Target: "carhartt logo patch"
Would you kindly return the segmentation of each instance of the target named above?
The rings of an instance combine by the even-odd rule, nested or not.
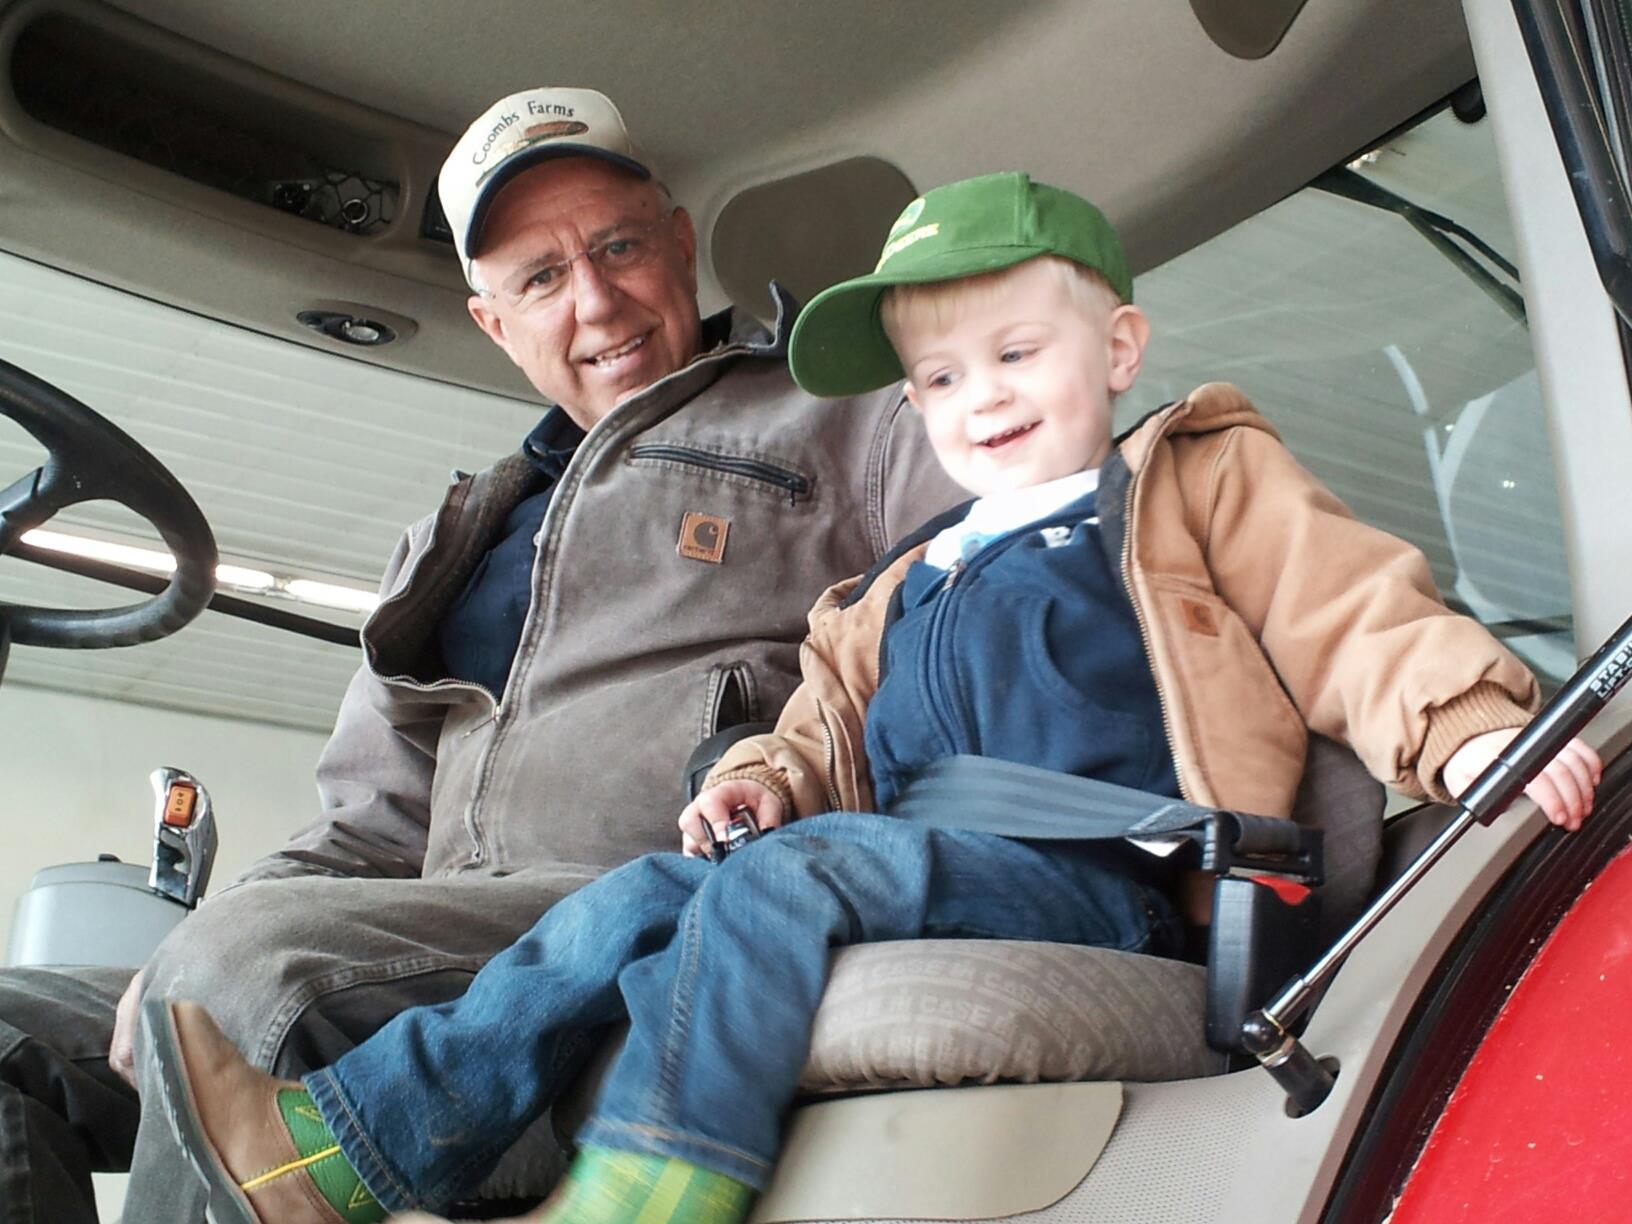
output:
[[[1184,598],[1180,603],[1182,617],[1186,627],[1193,633],[1215,637],[1219,636],[1219,629],[1213,609],[1204,603]]]
[[[698,512],[688,512],[683,516],[677,548],[678,553],[683,557],[715,564],[722,563],[730,523],[727,519]]]

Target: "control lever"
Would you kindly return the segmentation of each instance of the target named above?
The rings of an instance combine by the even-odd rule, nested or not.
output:
[[[218,840],[211,800],[206,790],[191,773],[171,767],[160,767],[149,775],[156,799],[153,861],[149,884],[153,891],[178,902],[189,909],[195,908],[206,889],[213,866]]]

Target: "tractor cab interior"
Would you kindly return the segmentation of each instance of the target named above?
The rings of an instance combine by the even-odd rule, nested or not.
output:
[[[1580,184],[1580,138],[1559,127],[1553,103],[1573,86],[1604,119],[1610,219],[1626,198],[1624,3],[1580,0],[1549,18],[1528,0],[1130,4],[1026,0],[1003,11],[932,3],[723,6],[683,17],[655,0],[557,6],[547,24],[522,0],[404,14],[383,1],[221,7],[191,0],[0,0],[0,470],[21,477],[0,495],[0,710],[10,861],[0,865],[0,913],[11,964],[130,963],[202,894],[214,857],[191,813],[209,811],[226,879],[312,818],[311,770],[357,657],[356,636],[398,529],[432,504],[450,465],[474,470],[512,449],[541,411],[537,395],[473,327],[433,176],[455,133],[497,93],[555,75],[614,96],[698,224],[703,306],[768,314],[773,276],[801,298],[870,266],[879,233],[921,188],[988,170],[1022,168],[1098,201],[1123,233],[1156,337],[1119,427],[1213,379],[1247,388],[1294,454],[1363,518],[1421,547],[1449,604],[1483,622],[1555,692],[1632,609],[1632,557],[1625,546],[1632,425],[1620,276]],[[1380,1220],[1503,993],[1556,919],[1628,840],[1631,721],[1623,699],[1588,732],[1608,764],[1595,820],[1564,842],[1527,802],[1411,875],[1456,811],[1385,793],[1346,748],[1315,742],[1297,804],[1302,837],[1265,847],[1243,825],[1211,826],[1185,851],[1225,876],[1206,965],[1059,945],[932,941],[850,947],[836,957],[783,1160],[755,1220]],[[1313,1108],[1299,1108],[1241,1045],[1243,1021],[1333,943],[1371,900],[1409,876],[1411,887],[1324,982],[1295,1032],[1331,1077]],[[495,1202],[541,1194],[549,1172],[537,1134],[507,1154],[482,1195]],[[597,1083],[593,1068],[545,1127],[569,1139]],[[108,612],[110,580],[151,597]],[[75,859],[89,874],[34,873]]]

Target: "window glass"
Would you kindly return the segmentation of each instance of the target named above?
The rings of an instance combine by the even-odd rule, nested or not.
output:
[[[278,581],[274,590],[237,584],[224,572],[222,591],[355,628],[362,617],[341,605],[304,599],[305,582],[368,602],[404,526],[438,507],[453,467],[474,470],[515,449],[542,412],[537,404],[418,377],[229,325],[0,252],[0,356],[98,410],[155,454],[197,501],[214,531],[223,564]],[[7,694],[19,685],[326,733],[359,651],[208,612],[173,638],[132,650],[13,650],[4,677]],[[132,592],[8,557],[0,568],[0,602],[41,606],[104,607],[134,603]],[[123,508],[101,501],[76,504],[47,525],[73,541],[163,549],[152,530]],[[15,423],[0,417],[0,488],[43,462],[45,450]],[[22,713],[20,694],[7,706]]]
[[[1153,336],[1140,384],[1119,406],[1119,426],[1207,381],[1228,380],[1247,392],[1301,460],[1363,519],[1411,541],[1425,552],[1446,600],[1489,625],[1546,680],[1559,681],[1573,671],[1573,635],[1553,463],[1517,280],[1506,270],[1515,254],[1488,120],[1466,125],[1446,110],[1350,165],[1335,183],[1346,195],[1312,186],[1140,278],[1135,296],[1153,319]],[[1411,217],[1350,198],[1356,193],[1417,206]]]
[[[0,357],[49,382],[106,416],[162,461],[197,501],[213,529],[221,553],[223,593],[355,629],[362,621],[348,597],[370,597],[404,526],[437,508],[454,466],[473,470],[516,448],[540,414],[539,404],[434,381],[228,325],[0,252]],[[0,686],[0,821],[7,853],[0,861],[0,964],[10,960],[14,906],[40,868],[109,853],[145,865],[154,854],[154,798],[147,779],[156,766],[176,766],[196,775],[212,797],[221,834],[213,892],[320,815],[313,773],[360,650],[207,611],[174,636],[132,649],[78,650],[13,647]],[[128,605],[140,598],[132,591],[10,556],[0,559],[0,603],[86,608]],[[147,560],[118,559],[138,568],[165,547],[149,527],[110,502],[74,505],[47,524],[59,547],[111,546],[135,550]],[[14,422],[0,416],[0,488],[42,464],[45,449]],[[117,1187],[102,1182],[103,1219],[118,1215]]]

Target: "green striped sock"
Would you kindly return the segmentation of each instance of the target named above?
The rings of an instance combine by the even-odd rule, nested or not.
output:
[[[738,1224],[745,1219],[754,1196],[753,1188],[730,1178],[680,1160],[656,1155],[587,1147],[576,1158],[560,1190],[537,1219],[537,1224]]]
[[[386,1218],[386,1212],[369,1191],[341,1152],[332,1133],[322,1118],[309,1093],[302,1089],[288,1089],[277,1092],[277,1105],[302,1162],[317,1157],[309,1163],[287,1169],[290,1174],[307,1173],[323,1197],[348,1224],[373,1224]]]

